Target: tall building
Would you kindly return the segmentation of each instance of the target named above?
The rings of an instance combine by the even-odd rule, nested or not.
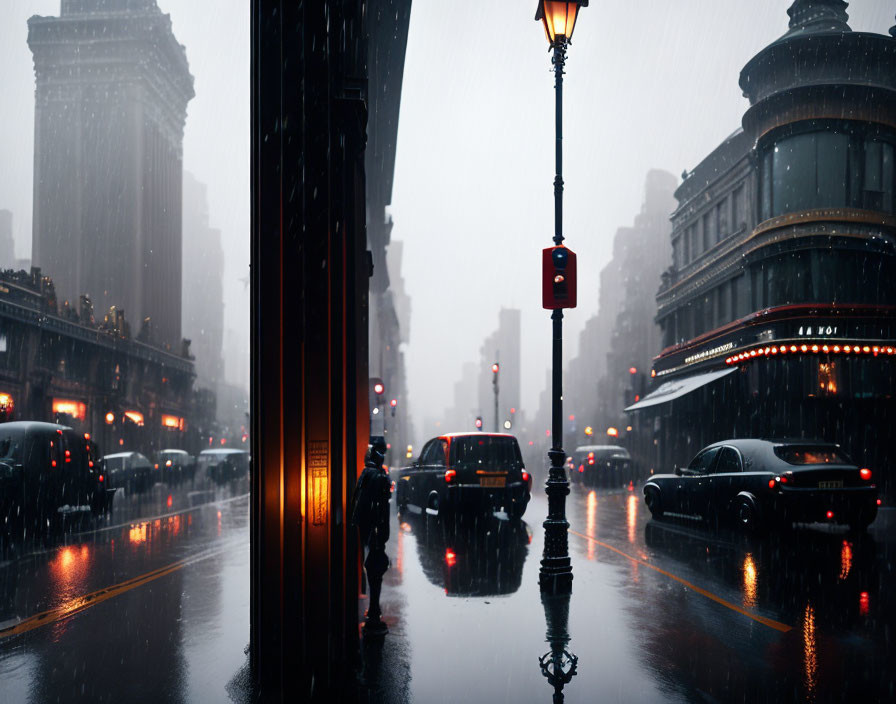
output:
[[[623,410],[638,394],[660,340],[660,330],[655,320],[656,303],[653,297],[671,255],[669,214],[674,207],[674,192],[677,182],[673,174],[660,170],[650,170],[645,180],[643,205],[632,226],[618,228],[613,243],[613,257],[600,273],[600,289],[597,313],[588,320],[580,336],[578,356],[570,361],[564,384],[564,405],[566,431],[572,435],[564,440],[571,448],[586,442],[618,442],[606,436],[607,428],[614,427],[620,432],[619,441],[627,442],[625,436],[626,418]],[[584,433],[586,427],[594,429],[590,439]]]
[[[789,9],[790,30],[751,59],[741,72],[740,87],[750,103],[739,129],[701,162],[676,191],[678,206],[672,217],[673,260],[656,300],[665,347],[653,363],[658,389],[630,407],[639,431],[649,435],[662,467],[685,463],[706,443],[732,437],[807,437],[839,442],[860,465],[877,468],[879,485],[892,497],[896,489],[890,468],[896,459],[892,430],[896,415],[893,399],[896,381],[896,39],[882,34],[852,32],[843,0],[796,0]]]
[[[0,210],[0,269],[6,269],[15,268],[16,264],[13,235],[12,230],[12,212],[8,210]]]
[[[221,231],[209,226],[207,187],[188,172],[184,172],[183,193],[183,298],[182,324],[183,336],[191,340],[191,350],[194,357],[198,386],[217,391],[219,384],[224,381],[223,347],[224,327],[223,280],[224,272],[224,254],[221,242]]]
[[[86,293],[100,312],[114,305],[124,311],[134,330],[144,330],[143,339],[175,347],[181,340],[181,249],[182,145],[187,103],[195,95],[185,51],[173,34],[170,17],[159,10],[155,0],[61,0],[60,17],[31,17],[28,40],[33,55],[36,80],[33,240],[33,264],[54,278],[60,299],[75,302]]]

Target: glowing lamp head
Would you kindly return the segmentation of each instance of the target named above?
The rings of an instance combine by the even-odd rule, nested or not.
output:
[[[391,398],[390,405],[392,408],[396,408],[398,403],[397,400],[398,399],[392,399]]]
[[[384,386],[382,383],[378,382],[374,384],[374,392],[379,395],[383,394],[384,392]]]
[[[108,412],[105,416],[105,421],[107,424],[111,424],[115,421],[115,416],[112,412]]]
[[[491,368],[492,372],[496,374],[499,372],[499,365],[498,363],[494,363]]]
[[[579,8],[588,6],[589,0],[539,0],[535,20],[542,22],[548,41],[553,47],[554,43],[571,41]]]
[[[637,368],[633,366],[629,368],[629,374],[631,375],[635,375],[637,372]]]

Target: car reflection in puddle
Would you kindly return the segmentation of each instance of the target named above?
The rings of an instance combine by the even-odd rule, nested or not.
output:
[[[418,553],[423,571],[429,581],[443,588],[447,596],[478,596],[507,595],[516,592],[521,585],[523,569],[532,536],[530,527],[522,520],[508,520],[497,515],[458,515],[447,518],[422,514],[409,513],[401,516],[401,521],[416,535],[418,542]]]

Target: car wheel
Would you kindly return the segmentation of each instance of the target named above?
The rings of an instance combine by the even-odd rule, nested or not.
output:
[[[655,518],[661,518],[663,515],[663,510],[659,493],[656,489],[650,489],[645,492],[645,502],[651,514]]]
[[[519,520],[524,514],[527,507],[528,501],[519,501],[511,504],[507,512],[508,517],[512,519]]]
[[[734,514],[737,525],[742,529],[748,532],[755,532],[758,528],[758,518],[756,510],[752,502],[744,496],[735,501]]]

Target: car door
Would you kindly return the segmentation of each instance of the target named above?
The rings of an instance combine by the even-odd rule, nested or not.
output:
[[[731,499],[741,490],[743,462],[740,452],[732,446],[723,446],[720,451],[709,478],[709,493],[707,510],[721,514],[726,512]]]
[[[425,444],[417,461],[407,472],[409,477],[408,498],[409,502],[420,507],[425,507],[428,494],[427,485],[429,480],[426,463],[427,458],[431,456],[431,451],[437,439],[432,439]]]
[[[704,450],[697,454],[688,467],[681,471],[677,493],[678,499],[677,503],[681,512],[692,515],[703,515],[706,509],[709,486],[708,476],[719,452],[719,447],[713,447]]]

